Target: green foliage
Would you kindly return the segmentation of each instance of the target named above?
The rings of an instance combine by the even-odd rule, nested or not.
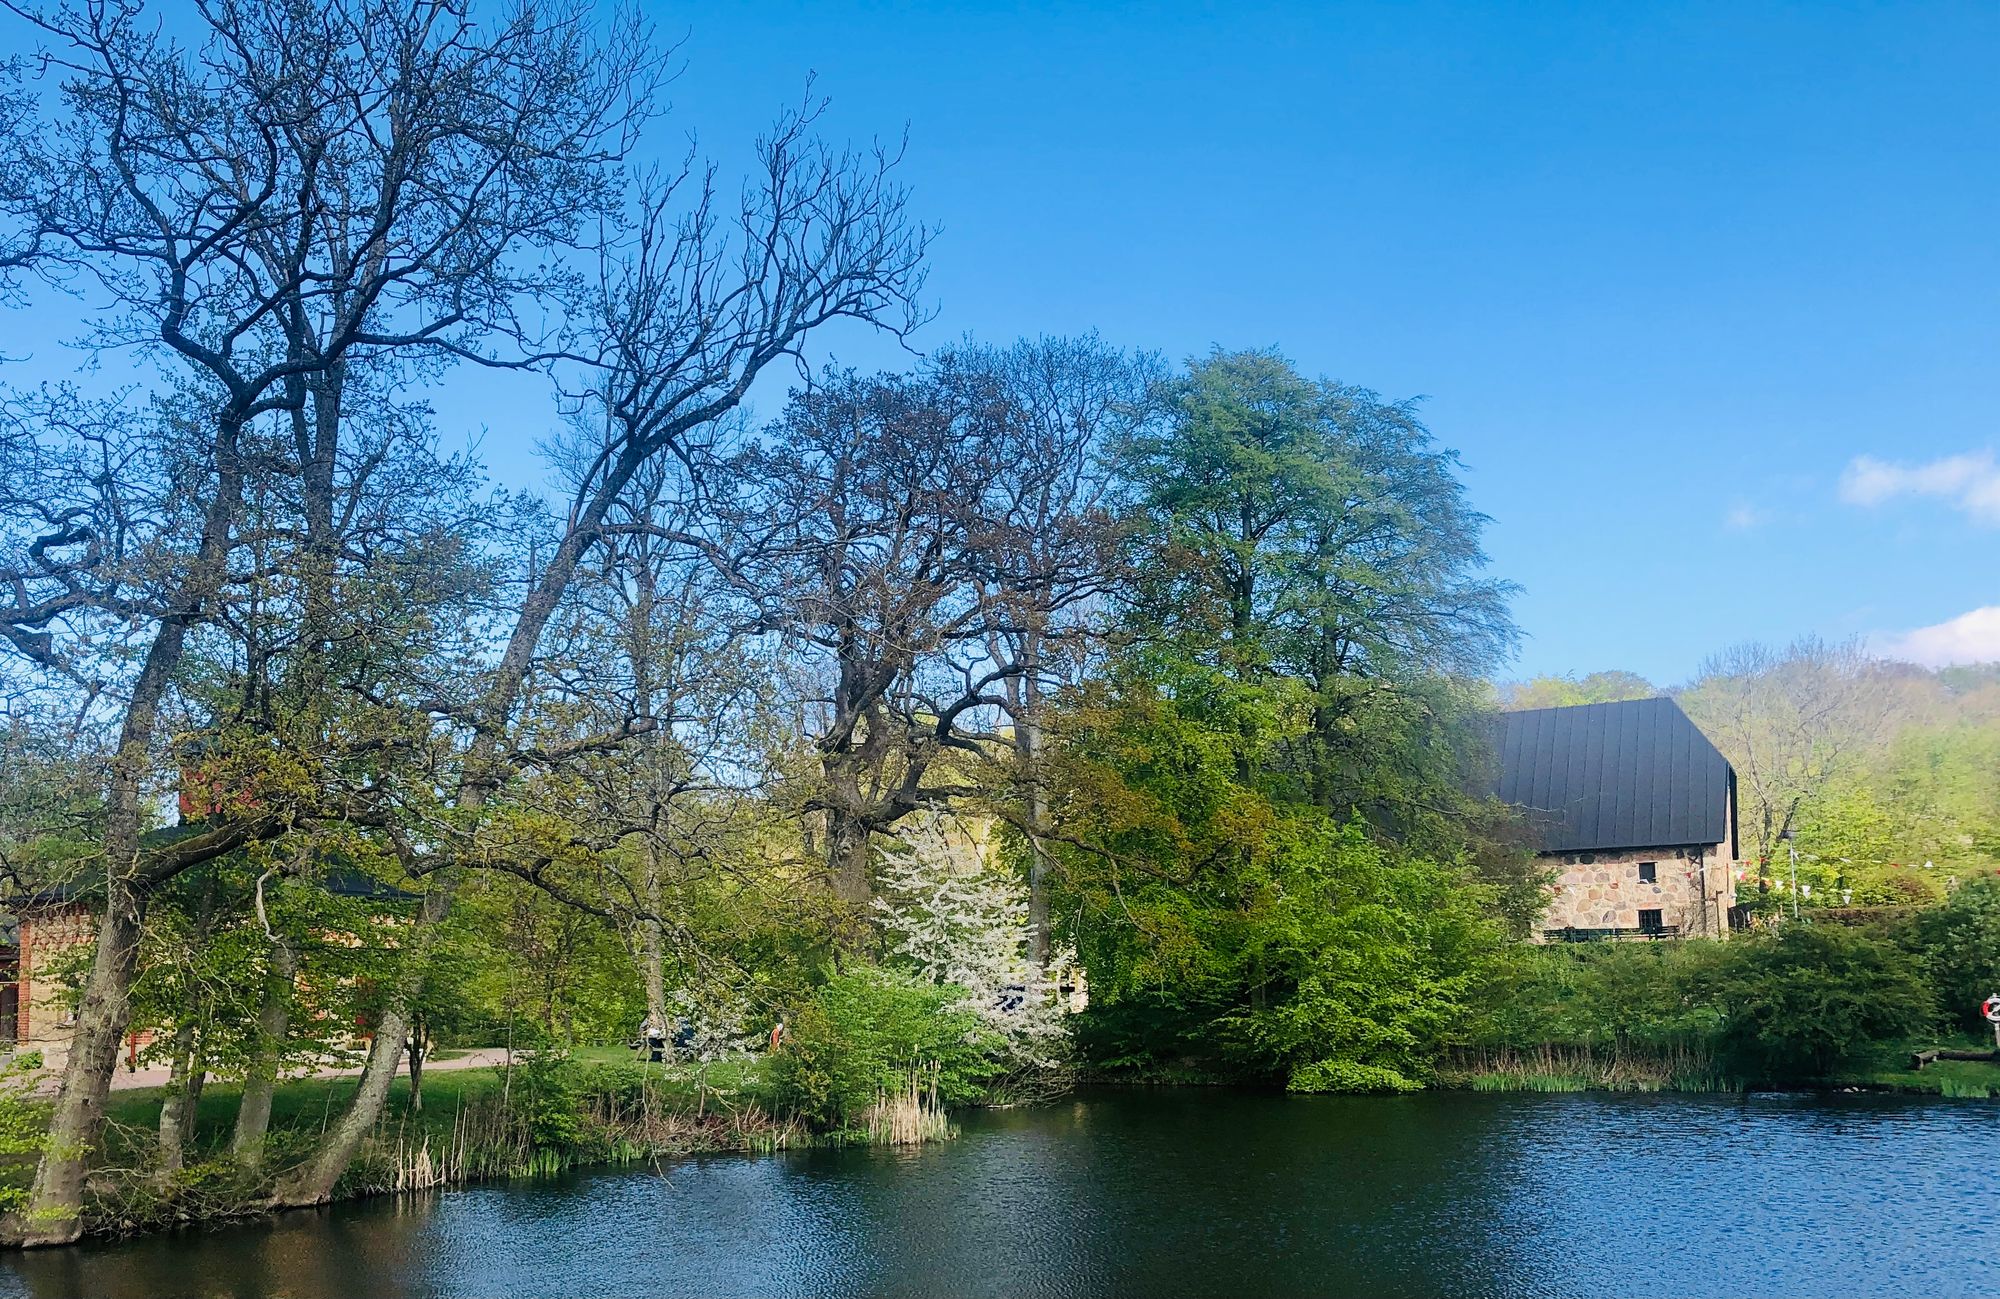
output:
[[[1787,926],[1776,934],[1731,942],[1717,972],[1716,998],[1726,1012],[1721,1044],[1747,1077],[1762,1081],[1825,1079],[1876,1042],[1916,1033],[1930,1023],[1932,997],[1912,959],[1894,947],[1852,930],[1824,924]]]
[[[1823,1079],[1852,1064],[1874,1046],[1919,1032],[1929,1023],[1930,993],[1915,962],[1896,947],[1840,925],[1805,924],[1717,943],[1583,944],[1517,948],[1494,967],[1462,1042],[1489,1060],[1518,1061],[1557,1052],[1561,1072],[1596,1075],[1606,1086],[1621,1078],[1677,1085],[1711,1085],[1717,1081],[1790,1082]]]
[[[1580,677],[1573,675],[1542,676],[1523,681],[1503,684],[1498,691],[1500,705],[1510,711],[1645,699],[1658,696],[1662,692],[1645,678],[1629,671],[1610,670],[1590,673]]]
[[[1542,883],[1528,853],[1486,842],[1492,812],[1466,797],[1467,773],[1486,745],[1477,718],[1484,696],[1457,675],[1484,668],[1513,635],[1504,607],[1508,586],[1480,576],[1482,518],[1466,505],[1453,454],[1437,447],[1410,408],[1345,385],[1306,379],[1274,352],[1213,353],[1163,390],[1164,416],[1120,445],[1120,464],[1140,507],[1140,577],[1126,614],[1135,646],[1098,682],[1073,693],[1056,724],[1055,804],[1063,824],[1061,915],[1090,979],[1091,1001],[1078,1041],[1100,1064],[1150,1073],[1191,1067],[1278,1081],[1305,1069],[1363,1068],[1422,1076],[1503,932],[1539,911]]]
[[[892,969],[861,968],[834,976],[789,1018],[787,1043],[773,1062],[773,1083],[779,1104],[823,1132],[850,1128],[881,1095],[905,1087],[916,1070],[934,1068],[939,1101],[947,1106],[974,1100],[994,1073],[1000,1043],[991,1039],[975,1014],[955,1007],[964,997],[963,989],[933,984]]]
[[[1307,1093],[1362,1093],[1385,1094],[1419,1090],[1422,1085],[1391,1069],[1339,1059],[1326,1059],[1295,1067],[1287,1080],[1288,1091]]]
[[[1727,947],[1721,943],[1600,943],[1515,946],[1490,967],[1461,1040],[1483,1051],[1523,1052],[1549,1045],[1574,1046],[1611,1053],[1656,1055],[1712,1044],[1723,1025],[1724,1009],[1713,994]]]
[[[1482,670],[1514,634],[1504,609],[1508,585],[1479,577],[1482,517],[1467,507],[1454,453],[1437,447],[1410,405],[1388,403],[1366,389],[1305,377],[1276,352],[1215,350],[1162,389],[1165,419],[1127,439],[1120,452],[1123,469],[1142,497],[1150,556],[1141,597],[1143,619],[1191,646],[1212,645],[1238,675],[1270,668],[1338,696],[1341,678],[1397,676],[1414,663],[1433,671]]]
[[[1929,910],[1917,918],[1912,928],[1913,946],[1936,989],[1942,1013],[1957,1026],[1983,1034],[1989,1028],[1978,1007],[1989,996],[2000,995],[2000,878],[1983,876],[1960,885],[1943,905]]]
[[[35,1097],[36,1075],[43,1063],[40,1052],[28,1051],[15,1054],[0,1065],[0,1161],[12,1161],[15,1157],[40,1153],[45,1136],[47,1103]],[[0,1212],[12,1211],[27,1202],[27,1186],[9,1181],[0,1184]]]
[[[525,1129],[531,1144],[538,1148],[565,1148],[576,1144],[583,1135],[585,1123],[583,1078],[566,1051],[556,1050],[531,1051],[517,1058],[511,1082],[510,1107]]]
[[[1417,1074],[1463,1011],[1478,968],[1499,942],[1498,927],[1483,913],[1488,897],[1460,868],[1381,843],[1359,819],[1338,820],[1312,803],[1277,797],[1243,774],[1241,739],[1279,730],[1269,691],[1236,686],[1224,675],[1191,671],[1163,682],[1136,680],[1075,710],[1067,736],[1065,801],[1080,848],[1064,852],[1068,931],[1089,973],[1093,1001],[1080,1029],[1081,1043],[1103,1065],[1131,1068],[1193,1054],[1242,1075],[1284,1079],[1295,1068],[1334,1058]]]

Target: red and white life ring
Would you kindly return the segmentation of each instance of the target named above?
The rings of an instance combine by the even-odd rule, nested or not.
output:
[[[1981,1012],[1984,1018],[1991,1023],[2000,1024],[2000,994],[1996,994],[1985,999],[1981,1004]]]

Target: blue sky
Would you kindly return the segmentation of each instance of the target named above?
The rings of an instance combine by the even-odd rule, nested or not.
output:
[[[1183,357],[1211,346],[1279,346],[1304,369],[1423,402],[1439,440],[1462,451],[1497,572],[1525,586],[1515,612],[1527,636],[1512,675],[1625,667],[1671,683],[1734,640],[1859,634],[1921,658],[2000,657],[2000,422],[2000,78],[2000,8],[1992,5],[1030,6],[791,4],[656,5],[662,27],[686,36],[668,131],[728,160],[815,74],[836,136],[910,133],[905,172],[917,214],[938,225],[928,292],[938,316],[917,344],[1096,329],[1112,341]],[[534,442],[552,422],[537,393],[486,377],[440,394],[440,425],[456,437],[478,429],[483,454],[507,482],[535,482]],[[828,341],[844,362],[902,364],[878,340],[846,333]],[[24,322],[0,323],[0,350],[18,356]]]

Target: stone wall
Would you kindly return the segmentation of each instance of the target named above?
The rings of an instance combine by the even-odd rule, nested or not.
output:
[[[1726,915],[1733,889],[1726,844],[1704,847],[1662,847],[1612,852],[1553,854],[1543,859],[1560,872],[1558,890],[1541,927],[1546,931],[1570,928],[1592,930],[1639,929],[1641,909],[1659,909],[1662,924],[1684,935],[1713,934],[1726,928]],[[1644,861],[1655,864],[1655,882],[1642,883],[1639,868]],[[1705,883],[1708,906],[1703,906]]]

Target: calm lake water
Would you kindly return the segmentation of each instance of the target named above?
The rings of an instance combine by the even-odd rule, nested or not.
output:
[[[958,1142],[912,1151],[854,1150],[692,1160],[655,1172],[611,1172],[341,1207],[257,1226],[26,1255],[0,1263],[0,1292],[109,1299],[236,1295],[332,1296],[859,1295],[2000,1295],[2000,1104],[1861,1096],[1430,1095],[1404,1098],[1294,1098],[1201,1091],[1091,1093],[1050,1109],[971,1115]]]

